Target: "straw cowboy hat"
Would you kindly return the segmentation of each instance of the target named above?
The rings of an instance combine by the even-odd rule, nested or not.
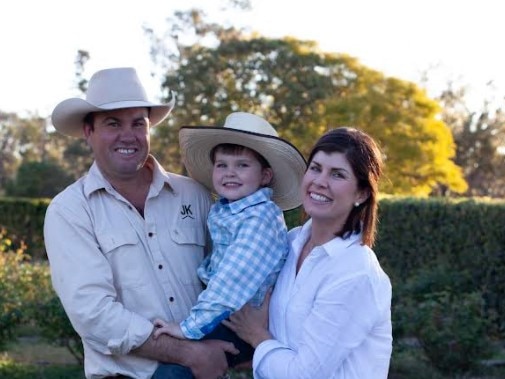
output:
[[[107,111],[124,108],[143,107],[149,107],[151,126],[155,126],[164,120],[173,108],[174,101],[168,104],[154,104],[147,99],[146,92],[140,81],[134,68],[125,67],[127,68],[113,68],[101,70],[95,73],[89,81],[88,88],[86,94],[86,99],[74,98],[67,99],[59,103],[52,112],[52,122],[57,131],[63,134],[75,137],[83,137],[83,121],[85,116],[91,112]]]
[[[293,209],[301,205],[300,187],[303,175],[306,169],[306,161],[296,147],[287,141],[280,138],[274,128],[264,119],[253,114],[242,112],[236,112],[230,114],[226,119],[223,127],[184,126],[179,130],[179,141],[182,158],[189,175],[213,192],[212,177],[213,165],[210,158],[210,152],[216,145],[224,143],[241,145],[256,151],[267,160],[273,171],[273,181],[270,186],[273,190],[273,199],[283,211]]]

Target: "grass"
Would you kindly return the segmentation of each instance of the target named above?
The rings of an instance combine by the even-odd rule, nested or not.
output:
[[[21,336],[15,341],[6,345],[4,351],[0,353],[0,379],[84,379],[83,368],[76,361],[66,348],[51,345],[36,336]],[[433,368],[417,346],[409,349],[403,348],[393,354],[390,372],[388,379],[456,379],[456,377],[450,377],[442,375]],[[478,371],[464,376],[465,379],[505,379],[505,350],[502,349],[491,361],[502,363],[500,364],[483,365]],[[233,379],[252,379],[252,373],[248,370],[230,373]]]
[[[20,337],[15,341],[7,344],[3,352],[0,352],[0,379],[84,379],[83,368],[76,361],[66,348],[57,346],[51,345],[37,337]]]

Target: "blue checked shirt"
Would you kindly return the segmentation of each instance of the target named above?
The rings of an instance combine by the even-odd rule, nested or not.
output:
[[[271,199],[272,188],[262,188],[249,196],[231,203],[221,197],[212,207],[207,221],[213,244],[213,253],[206,257],[198,269],[198,276],[208,287],[199,295],[197,303],[191,310],[190,315],[180,324],[183,334],[190,339],[199,339],[210,332],[224,319],[248,302],[256,306],[260,306],[268,289],[273,285],[285,261],[289,247],[287,237],[287,230],[282,211]]]

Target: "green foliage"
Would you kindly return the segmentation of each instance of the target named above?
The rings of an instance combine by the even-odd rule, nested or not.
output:
[[[29,118],[21,118],[14,114],[4,114],[0,110],[0,194],[4,193],[5,187],[7,183],[13,180],[19,166],[24,159],[29,160],[46,156],[45,133],[45,119],[38,116],[34,116]]]
[[[440,108],[437,102],[427,97],[426,93],[413,83],[387,77],[380,73],[362,66],[356,62],[348,61],[356,75],[356,79],[344,96],[333,98],[328,107],[329,116],[336,125],[355,125],[367,131],[379,141],[386,158],[385,175],[387,179],[382,184],[382,191],[398,195],[407,194],[417,196],[427,196],[439,182],[457,193],[464,192],[467,188],[460,168],[453,162],[456,147],[449,128],[438,119]]]
[[[12,250],[12,244],[5,229],[0,229],[0,346],[14,337],[14,331],[22,324],[35,324],[41,332],[41,336],[53,343],[65,346],[76,359],[78,363],[82,364],[83,351],[79,337],[73,329],[51,285],[49,269],[47,261],[32,262],[29,256],[24,253],[24,245],[16,250]]]
[[[67,186],[74,181],[74,177],[66,172],[59,164],[51,161],[24,161],[19,168],[17,173],[16,180],[9,184],[6,192],[8,196],[13,196],[37,198],[51,198],[63,190]]]
[[[428,199],[393,197],[383,197],[379,205],[379,233],[375,250],[382,265],[391,278],[393,286],[393,330],[396,349],[402,339],[413,336],[423,343],[423,359],[436,359],[442,362],[433,364],[445,366],[456,365],[460,371],[472,368],[484,356],[488,346],[486,336],[496,339],[503,339],[505,335],[505,280],[505,235],[502,230],[505,223],[505,202],[474,199]],[[63,342],[73,348],[79,348],[78,340],[53,292],[42,295],[45,291],[33,291],[29,285],[26,289],[34,307],[19,307],[23,319],[37,319],[45,337],[54,342]],[[5,209],[5,217],[19,220],[20,226],[29,219],[32,225],[38,225],[34,233],[41,237],[43,218],[48,202],[22,199],[4,199],[0,203],[0,210]],[[301,208],[284,213],[289,229],[303,222],[303,213]],[[3,237],[1,245],[4,251],[22,248],[25,252],[27,247],[11,238]],[[49,283],[47,275],[45,285],[39,284],[45,276],[30,274],[40,289]],[[7,281],[0,279],[0,300],[5,291]],[[473,351],[473,345],[480,350]],[[460,364],[458,360],[469,361]],[[15,298],[9,295],[6,300]],[[25,264],[23,270],[29,271]]]
[[[426,356],[430,360],[432,365],[445,374],[454,373],[466,373],[477,367],[482,359],[488,358],[492,352],[491,344],[487,334],[489,322],[484,313],[485,305],[481,292],[475,289],[470,275],[465,272],[457,272],[446,266],[439,266],[431,268],[422,268],[408,279],[406,283],[397,285],[393,305],[393,320],[395,337],[399,339],[403,336],[416,337],[420,343]]]
[[[85,379],[84,374],[81,366],[56,365],[47,367],[32,365],[27,365],[7,360],[0,360],[0,379],[31,379],[35,378],[40,379]]]
[[[501,150],[505,144],[505,115],[503,108],[493,109],[490,105],[495,102],[491,99],[484,99],[481,107],[478,111],[470,110],[465,103],[466,90],[462,88],[454,88],[450,83],[437,100],[442,104],[442,120],[451,128],[457,147],[455,161],[463,170],[464,175],[469,187],[464,196],[478,196],[505,197],[505,156]]]
[[[82,343],[80,338],[73,328],[68,318],[58,297],[53,292],[52,296],[42,300],[34,302],[31,310],[32,318],[40,331],[41,336],[51,343],[66,347],[76,360],[78,364],[82,365],[84,354]]]
[[[489,358],[492,352],[490,343],[486,335],[486,320],[484,316],[482,295],[478,292],[457,294],[446,292],[440,292],[427,295],[423,301],[417,305],[416,317],[413,321],[416,330],[416,334],[426,354],[434,366],[438,368],[445,373],[464,373],[477,366],[482,359]]]
[[[485,301],[486,316],[494,321],[489,331],[499,336],[505,336],[505,302],[503,298],[505,291],[505,282],[501,279],[505,273],[505,234],[502,229],[505,224],[505,201],[480,201],[476,199],[462,199],[458,200],[401,198],[385,198],[380,201],[379,215],[380,219],[379,233],[375,249],[383,266],[391,277],[395,289],[422,269],[434,270],[438,267],[450,267],[451,272],[456,272],[466,277],[462,291],[480,291]]]
[[[42,232],[45,212],[49,203],[48,199],[7,198],[6,198],[0,198],[0,228],[4,227],[9,230],[9,238],[13,247],[16,248],[24,246],[24,251],[34,259],[37,260],[45,257],[45,250]]]
[[[42,266],[35,264],[30,264],[28,260],[29,258],[24,252],[24,246],[14,249],[5,229],[0,229],[0,345],[13,338],[16,327],[27,320],[25,311],[39,294],[44,297],[44,282],[48,282],[49,276],[47,271]]]
[[[255,35],[247,36],[239,30],[221,28],[217,25],[206,23],[199,11],[192,10],[190,14],[180,13],[171,21],[173,44],[178,51],[167,52],[159,48],[160,40],[154,39],[153,50],[170,58],[162,82],[162,89],[176,91],[177,104],[168,123],[154,129],[153,150],[167,168],[180,161],[177,146],[177,132],[180,125],[222,125],[225,117],[232,111],[241,110],[260,114],[275,126],[280,136],[289,140],[307,155],[316,139],[326,130],[343,124],[361,128],[377,138],[383,148],[387,162],[387,180],[383,186],[383,192],[427,196],[440,184],[457,193],[465,191],[466,185],[460,169],[454,164],[455,146],[449,128],[437,118],[440,109],[437,103],[429,98],[426,93],[413,83],[387,77],[360,64],[357,59],[341,54],[322,52],[314,41],[304,41],[293,38],[271,39]],[[179,37],[181,31],[199,37],[184,45]],[[216,42],[212,45],[208,44],[209,36]]]

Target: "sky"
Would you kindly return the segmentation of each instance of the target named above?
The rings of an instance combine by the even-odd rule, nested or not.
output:
[[[167,29],[167,18],[175,11],[195,7],[205,10],[211,19],[246,28],[272,38],[292,36],[302,40],[315,40],[322,51],[348,54],[357,58],[362,64],[391,76],[421,84],[422,73],[429,70],[428,95],[435,96],[450,81],[466,87],[470,104],[478,108],[486,96],[502,102],[505,94],[505,59],[504,48],[505,24],[499,0],[251,0],[252,10],[246,13],[224,12],[220,9],[226,0],[88,0],[84,2],[53,0],[17,0],[0,5],[0,111],[48,117],[57,103],[67,98],[80,96],[75,84],[75,60],[78,50],[88,50],[91,58],[86,65],[85,77],[89,77],[96,70],[112,67],[131,66],[137,69],[150,97],[155,101],[159,96],[159,83],[149,76],[154,67],[149,54],[150,43],[142,28],[148,26],[161,36]]]

